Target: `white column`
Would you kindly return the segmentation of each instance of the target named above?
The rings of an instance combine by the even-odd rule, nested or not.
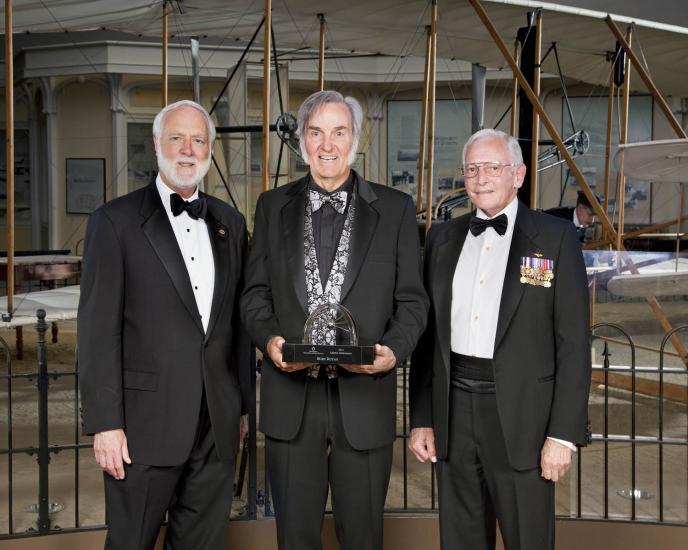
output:
[[[363,148],[359,146],[359,150],[367,148],[366,155],[366,161],[367,167],[366,178],[370,180],[379,182],[383,184],[392,184],[386,181],[385,166],[381,158],[381,152],[387,148],[381,147],[381,142],[384,138],[382,131],[382,122],[384,115],[385,96],[378,94],[369,94],[367,97],[367,110],[368,132],[367,139],[362,141]]]
[[[110,109],[112,113],[112,145],[111,168],[111,180],[106,187],[106,201],[116,197],[123,196],[129,192],[128,185],[126,123],[124,102],[125,98],[120,74],[108,74],[108,78],[110,93]]]
[[[39,160],[41,156],[40,150],[38,115],[36,104],[37,87],[33,83],[25,82],[22,83],[22,87],[27,99],[27,108],[29,123],[29,164],[30,186],[31,214],[31,246],[33,250],[38,250],[42,248],[41,235],[41,176]]]
[[[57,198],[60,187],[58,182],[59,172],[56,162],[58,145],[56,131],[56,118],[57,110],[56,106],[55,85],[53,77],[42,77],[41,82],[43,94],[43,112],[45,116],[46,131],[45,150],[45,165],[47,169],[45,173],[47,180],[43,189],[47,189],[48,201],[48,210],[47,214],[48,224],[48,240],[50,249],[59,249],[62,245],[62,237],[60,233],[60,217],[63,213],[58,211]]]

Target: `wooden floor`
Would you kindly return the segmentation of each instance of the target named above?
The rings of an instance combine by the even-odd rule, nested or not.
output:
[[[688,527],[610,522],[577,521],[559,520],[557,524],[557,535],[556,550],[610,550],[614,549],[635,550],[670,550],[688,547]],[[384,550],[424,550],[439,549],[439,538],[437,517],[433,515],[416,516],[386,516]],[[0,550],[91,550],[102,548],[105,534],[104,530],[90,532],[54,535],[4,541],[0,541]],[[276,550],[274,520],[232,522],[229,528],[227,550]],[[338,546],[335,539],[333,521],[327,517],[323,536],[324,550],[336,550]],[[161,537],[155,550],[162,550]],[[502,546],[498,543],[498,549],[502,550]]]

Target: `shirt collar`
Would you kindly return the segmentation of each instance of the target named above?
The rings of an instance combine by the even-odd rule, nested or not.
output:
[[[355,178],[354,171],[351,169],[348,179],[338,188],[333,191],[329,192],[320,187],[315,181],[309,173],[308,181],[308,185],[309,189],[312,189],[320,192],[324,194],[328,194],[333,193],[339,191],[346,191],[349,197],[353,191],[354,184]]]
[[[509,237],[513,234],[513,230],[518,210],[518,198],[514,197],[510,203],[502,210],[492,217],[493,218],[502,214],[506,214],[508,223],[506,232],[504,236]],[[483,219],[492,219],[485,212],[478,208],[476,211],[476,217]]]
[[[176,192],[167,186],[163,181],[159,173],[157,174],[156,181],[156,186],[164,207],[169,216],[171,212],[170,196]],[[196,200],[199,196],[199,191],[197,185],[191,197],[185,199],[183,200],[189,201]]]
[[[577,210],[574,206],[573,213],[573,220],[572,220],[576,228],[582,227],[582,225],[579,220],[577,214]]]

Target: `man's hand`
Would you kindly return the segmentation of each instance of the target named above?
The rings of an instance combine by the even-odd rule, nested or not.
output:
[[[387,346],[376,344],[374,350],[375,354],[374,363],[371,365],[360,365],[342,364],[341,367],[351,372],[363,374],[379,374],[387,372],[395,367],[397,361],[393,351]]]
[[[285,340],[282,336],[274,336],[267,342],[267,351],[270,358],[276,367],[283,371],[290,372],[301,370],[312,366],[308,363],[287,363],[282,361],[282,346]]]
[[[239,425],[239,446],[242,450],[249,430],[249,423],[248,414],[240,416]]]
[[[410,439],[408,445],[409,450],[411,450],[418,460],[423,463],[429,460],[434,463],[437,462],[434,433],[432,428],[423,427],[419,428],[412,428],[410,435]]]
[[[102,469],[117,480],[121,480],[125,478],[124,466],[123,463],[130,464],[132,463],[128,453],[127,440],[123,429],[116,429],[97,433],[94,438],[94,452],[95,458]]]
[[[572,453],[571,449],[560,443],[547,438],[541,450],[541,477],[556,482],[566,474],[571,464]]]

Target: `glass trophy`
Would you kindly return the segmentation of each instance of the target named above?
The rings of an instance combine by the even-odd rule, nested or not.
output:
[[[282,349],[283,362],[301,362],[319,364],[372,364],[374,360],[374,346],[359,346],[355,323],[349,309],[338,303],[320,304],[309,316],[304,326],[302,344],[284,342]]]

